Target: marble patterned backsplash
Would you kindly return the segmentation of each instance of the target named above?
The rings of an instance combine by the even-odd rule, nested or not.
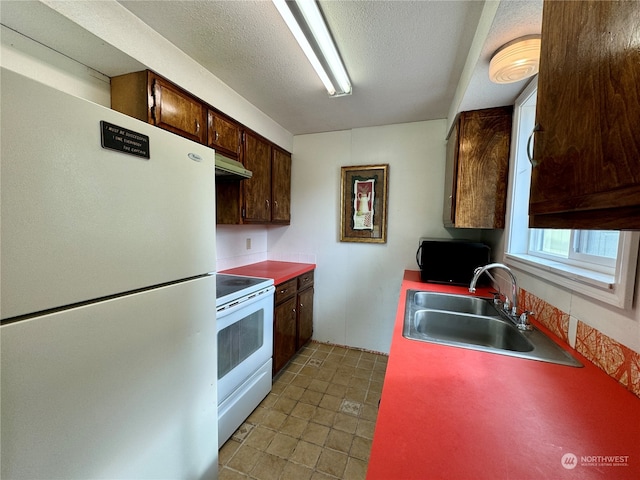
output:
[[[531,317],[540,322],[560,339],[601,369],[638,397],[640,397],[640,354],[604,334],[596,329],[577,319],[577,329],[573,335],[570,331],[570,315],[562,311],[527,291],[520,289],[518,293],[518,302],[520,309],[535,312]]]

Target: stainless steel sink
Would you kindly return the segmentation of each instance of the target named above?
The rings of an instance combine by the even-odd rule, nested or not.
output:
[[[531,331],[519,330],[507,315],[495,308],[492,299],[460,295],[444,294],[414,290],[408,290],[403,331],[403,336],[410,339],[528,359],[577,367],[583,366],[543,333],[535,328]]]
[[[533,345],[509,322],[501,319],[468,314],[434,310],[420,310],[415,313],[414,320],[414,331],[419,334],[423,334],[425,339],[434,338],[444,342],[468,344],[481,347],[522,352],[529,352],[534,349]]]
[[[486,299],[478,297],[437,293],[433,292],[419,291],[414,291],[413,302],[417,307],[430,309],[486,316],[499,316],[499,314],[491,302],[486,301]]]

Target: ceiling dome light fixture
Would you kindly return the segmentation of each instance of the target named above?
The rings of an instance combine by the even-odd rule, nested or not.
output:
[[[272,0],[274,4],[323,83],[330,96],[334,97],[352,94],[352,86],[345,68],[321,12],[315,0]]]
[[[491,59],[489,69],[489,77],[492,82],[500,84],[504,84],[516,82],[527,78],[534,75],[538,72],[540,53],[540,35],[527,35],[511,41],[501,47],[496,51]]]

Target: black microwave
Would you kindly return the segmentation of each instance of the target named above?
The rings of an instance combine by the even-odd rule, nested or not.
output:
[[[416,256],[416,260],[420,269],[422,282],[426,282],[456,285],[469,285],[473,277],[474,271],[477,267],[490,263],[491,252],[489,246],[483,243],[466,240],[444,239],[421,239]],[[484,275],[478,280],[478,285],[487,285],[489,281],[488,275]]]

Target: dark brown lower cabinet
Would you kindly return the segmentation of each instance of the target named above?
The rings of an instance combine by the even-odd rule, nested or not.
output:
[[[310,287],[305,290],[298,293],[297,297],[298,301],[297,316],[297,342],[296,340],[297,349],[299,349],[311,339],[313,332],[313,302],[314,292],[313,287]]]
[[[293,356],[296,351],[296,298],[295,296],[275,306],[274,323],[274,331],[273,364],[274,374],[283,368]]]
[[[313,284],[314,272],[311,271],[276,286],[273,333],[274,337],[273,346],[273,374],[277,374],[291,359],[299,349],[311,339],[313,332],[313,299],[314,293]]]

